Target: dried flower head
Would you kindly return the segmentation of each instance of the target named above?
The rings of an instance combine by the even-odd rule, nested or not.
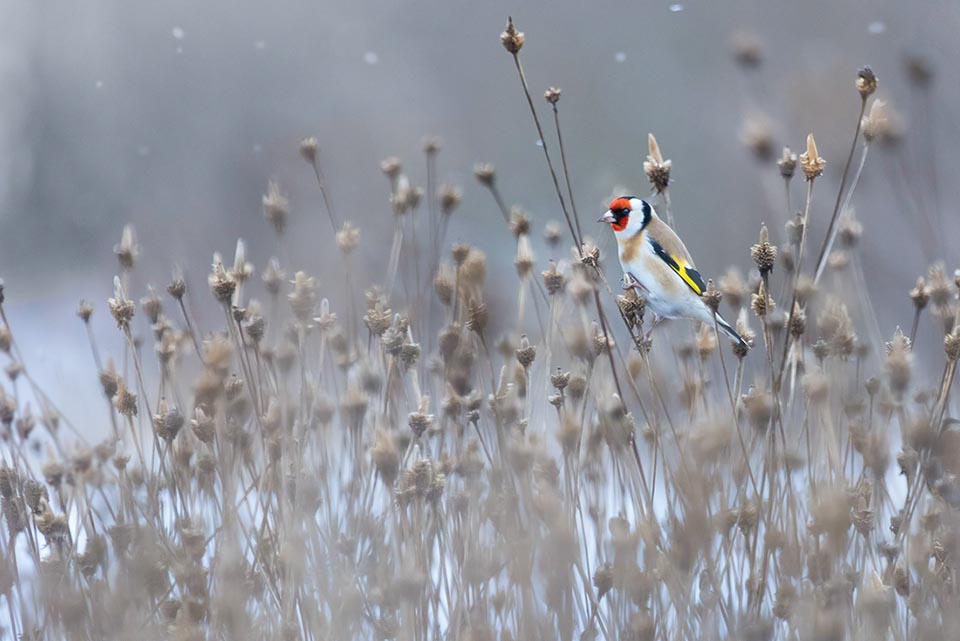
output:
[[[793,153],[789,147],[784,146],[782,152],[781,158],[777,162],[780,173],[785,179],[789,180],[794,174],[798,158],[797,154]]]
[[[565,279],[562,273],[558,271],[556,262],[551,260],[549,269],[541,273],[541,274],[545,288],[550,296],[554,295],[562,290],[564,285]]]
[[[270,223],[278,234],[282,234],[286,227],[289,215],[289,200],[281,193],[279,184],[273,180],[268,181],[268,191],[262,198],[263,214],[268,223]]]
[[[313,165],[315,164],[318,150],[318,141],[316,137],[311,136],[303,139],[299,145],[299,153],[309,164]]]
[[[232,274],[226,270],[219,254],[214,254],[212,273],[208,277],[208,282],[215,297],[220,303],[229,305],[236,290],[237,284]]]
[[[658,193],[662,193],[669,186],[672,161],[663,159],[661,151],[654,135],[650,132],[648,135],[648,155],[643,164],[644,171],[654,189]]]
[[[108,304],[110,311],[116,322],[118,327],[125,330],[129,329],[129,324],[135,314],[135,303],[127,298],[119,277],[115,275],[114,282],[114,297],[108,299]]]
[[[336,235],[336,241],[339,248],[345,255],[349,254],[359,245],[361,234],[359,229],[348,221],[343,223],[341,228]]]
[[[88,323],[93,312],[93,306],[85,300],[81,300],[78,306],[77,315],[84,323]]]
[[[807,135],[807,142],[806,151],[800,155],[800,159],[801,167],[808,181],[814,179],[822,174],[826,161],[819,155],[813,134],[812,133]]]
[[[502,44],[507,51],[512,54],[517,56],[524,44],[524,36],[523,32],[518,32],[515,27],[511,17],[509,17],[505,30],[501,34],[500,39]]]
[[[391,156],[381,161],[380,166],[381,170],[386,176],[392,180],[395,180],[399,176],[402,169],[402,164],[400,159],[394,156]]]
[[[512,233],[516,237],[529,234],[530,228],[530,222],[529,217],[526,212],[522,210],[518,205],[511,208],[509,225]]]
[[[124,226],[120,242],[114,246],[114,252],[117,257],[122,270],[127,271],[132,269],[140,252],[140,247],[136,242],[136,238],[135,231],[132,225],[128,224]]]
[[[737,31],[731,38],[731,46],[734,58],[737,64],[746,69],[753,69],[759,66],[762,62],[763,58],[762,43],[755,33],[745,31]]]
[[[492,187],[495,181],[496,174],[494,165],[490,163],[479,163],[474,166],[474,175],[481,184],[488,187]]]
[[[550,87],[544,92],[544,97],[547,102],[555,106],[559,100],[561,95],[561,89],[557,87]]]
[[[752,113],[744,121],[740,130],[740,140],[753,154],[758,161],[765,163],[770,161],[774,157],[775,149],[773,130],[773,126],[769,117],[760,113]]]
[[[857,90],[863,100],[865,100],[876,91],[878,84],[878,79],[870,66],[865,66],[858,71],[855,85]]]
[[[758,243],[752,246],[751,251],[751,256],[761,276],[765,278],[773,268],[777,254],[777,247],[773,245],[769,242],[769,237],[766,225],[762,223],[760,231]]]
[[[462,194],[460,190],[457,186],[450,184],[443,184],[438,191],[438,197],[442,215],[449,216],[454,212],[460,203],[462,198]]]
[[[861,128],[864,139],[869,143],[876,139],[882,139],[889,135],[893,126],[886,102],[882,100],[877,99],[871,105],[869,112],[861,121]]]

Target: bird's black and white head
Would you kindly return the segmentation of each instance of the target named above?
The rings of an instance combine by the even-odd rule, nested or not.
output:
[[[651,205],[642,199],[632,196],[622,196],[614,199],[610,204],[608,209],[598,220],[598,222],[608,223],[618,237],[631,237],[645,228],[655,214]]]

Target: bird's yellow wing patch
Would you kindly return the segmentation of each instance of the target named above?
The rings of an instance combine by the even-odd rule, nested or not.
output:
[[[706,287],[704,282],[698,271],[690,266],[688,266],[684,260],[668,253],[663,248],[656,240],[649,239],[655,254],[669,266],[687,285],[690,289],[698,295],[702,295]]]

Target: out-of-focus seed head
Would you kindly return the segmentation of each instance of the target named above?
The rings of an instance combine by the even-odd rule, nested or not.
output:
[[[934,77],[934,71],[932,66],[928,59],[916,54],[905,55],[904,64],[905,70],[909,81],[914,86],[921,89],[928,89],[932,82]]]
[[[116,391],[113,400],[115,406],[120,413],[127,417],[135,416],[138,412],[137,395],[130,391],[124,379],[118,377]]]
[[[443,142],[440,136],[430,135],[424,137],[422,141],[422,149],[425,154],[429,156],[435,155],[441,150]]]
[[[315,164],[318,150],[318,142],[317,137],[311,136],[303,139],[299,145],[299,153],[309,164],[313,165]]]
[[[902,396],[909,386],[912,375],[913,354],[910,340],[898,327],[892,340],[886,343],[886,354],[884,366],[891,391],[898,397]]]
[[[88,323],[93,312],[93,306],[85,300],[81,300],[78,306],[77,315],[84,323]],[[6,349],[1,351],[7,351]]]
[[[519,32],[515,27],[511,16],[508,20],[505,30],[501,33],[500,38],[502,44],[507,51],[513,55],[517,55],[523,47],[525,40],[523,32]]]
[[[495,166],[490,163],[479,163],[474,166],[474,174],[479,183],[487,187],[492,187],[494,184],[496,176]]]
[[[399,158],[391,156],[381,161],[380,166],[381,170],[386,176],[392,180],[396,180],[402,170],[402,164]]]
[[[168,294],[173,298],[178,301],[182,300],[186,290],[186,284],[182,276],[175,276],[171,282],[167,287]]]
[[[442,215],[449,216],[454,212],[461,202],[462,196],[460,189],[456,186],[451,184],[443,184],[438,191],[438,198],[440,205]]]
[[[525,279],[531,272],[533,268],[535,260],[528,235],[525,234],[518,237],[516,258],[514,262],[518,275],[521,280]]]
[[[544,96],[545,100],[552,105],[556,105],[560,98],[561,94],[561,89],[557,87],[550,87],[545,91]]]
[[[140,299],[141,307],[152,324],[156,324],[162,311],[162,302],[159,296],[157,295],[152,286],[148,286],[148,295]]]
[[[747,285],[744,281],[739,271],[735,268],[731,268],[719,279],[718,288],[722,295],[734,309],[739,309],[743,304],[747,291]]]
[[[287,226],[289,215],[289,201],[281,192],[279,184],[272,180],[268,182],[268,191],[262,198],[263,214],[268,223],[272,225],[278,234],[282,234]]]
[[[819,154],[813,134],[812,133],[807,135],[806,151],[800,155],[800,159],[801,167],[808,181],[813,180],[817,177],[821,176],[826,162]]]
[[[754,69],[760,66],[763,60],[763,47],[762,43],[756,34],[746,31],[737,31],[731,38],[731,47],[734,59],[736,63],[745,69]]]
[[[467,322],[466,326],[468,330],[472,331],[482,336],[487,324],[489,316],[486,305],[478,301],[470,304],[468,308]]]
[[[759,162],[764,163],[771,161],[775,153],[775,144],[773,132],[773,126],[768,116],[758,113],[753,113],[745,119],[740,130],[740,140],[752,153]]]
[[[803,336],[806,331],[806,326],[807,320],[805,311],[800,307],[799,303],[795,303],[792,313],[790,315],[788,322],[789,333],[794,339],[798,339]]]
[[[795,169],[797,164],[798,158],[797,154],[792,152],[790,148],[784,145],[781,157],[777,162],[777,163],[781,176],[788,180],[794,175]]]
[[[555,221],[550,221],[545,225],[544,232],[544,239],[551,248],[555,248],[559,243],[562,237],[562,233],[563,233],[561,225]]]
[[[855,247],[858,243],[863,233],[863,226],[856,217],[855,211],[852,207],[847,209],[841,218],[838,229],[838,239],[842,247],[849,249]]]
[[[519,206],[514,206],[511,210],[509,225],[512,233],[516,237],[529,234],[530,230],[530,223],[529,216]]]
[[[614,569],[611,564],[605,563],[597,568],[593,577],[593,583],[597,593],[597,600],[601,599],[614,587]]]
[[[140,247],[136,242],[136,235],[133,225],[127,224],[123,229],[120,242],[113,247],[122,271],[128,271],[132,269],[140,252]]]
[[[545,288],[548,294],[552,296],[563,289],[565,279],[562,273],[558,270],[555,262],[551,260],[550,263],[550,269],[542,272],[541,274]]]
[[[865,100],[876,91],[878,84],[878,79],[870,66],[865,66],[858,71],[855,86],[862,99]]]
[[[343,223],[342,227],[336,234],[336,241],[339,248],[343,254],[348,255],[359,245],[361,237],[360,229],[353,225],[348,221]]]
[[[307,323],[313,314],[317,304],[318,298],[317,288],[315,279],[302,271],[297,271],[292,282],[293,286],[293,291],[288,296],[288,300],[292,311],[297,319],[303,323]]]

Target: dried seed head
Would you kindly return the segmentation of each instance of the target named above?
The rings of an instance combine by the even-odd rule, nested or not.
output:
[[[913,85],[919,88],[924,89],[928,88],[933,81],[934,71],[929,61],[920,55],[910,54],[905,57],[904,64],[908,79]]]
[[[853,324],[848,312],[847,306],[837,300],[831,300],[818,317],[818,327],[828,344],[831,353],[842,358],[847,358],[853,354],[856,343],[856,334],[853,329]]]
[[[500,40],[505,49],[511,54],[516,55],[520,52],[524,44],[524,33],[517,31],[511,17],[509,17],[505,30],[501,33]]]
[[[462,196],[460,189],[456,186],[451,184],[443,184],[438,191],[438,198],[440,205],[442,214],[448,216],[453,213],[461,202]]]
[[[878,84],[878,79],[870,66],[865,66],[858,71],[855,87],[863,100],[865,100],[876,91]]]
[[[751,256],[756,266],[762,277],[766,277],[773,268],[777,254],[777,247],[769,243],[768,232],[766,225],[762,223],[758,243],[752,246],[751,251]]]
[[[552,105],[556,105],[560,98],[561,94],[561,89],[557,87],[550,87],[545,91],[544,96],[545,100]]]
[[[469,254],[471,249],[469,245],[464,243],[458,243],[452,246],[451,254],[455,264],[459,267],[463,265]]]
[[[956,328],[944,338],[944,348],[948,361],[955,364],[960,358],[960,329]]]
[[[129,390],[124,379],[118,377],[116,391],[113,398],[114,404],[118,411],[123,415],[129,417],[135,416],[138,411],[137,400],[137,396]]]
[[[611,564],[605,563],[597,568],[593,577],[593,584],[597,592],[597,600],[601,599],[613,588],[614,582],[614,569]]]
[[[746,395],[743,395],[741,399],[746,410],[747,416],[753,428],[760,433],[765,433],[771,419],[774,413],[774,401],[772,395],[753,386]]]
[[[152,324],[156,324],[162,311],[162,302],[159,296],[157,295],[152,286],[148,286],[148,295],[140,300],[141,307]]]
[[[849,207],[841,217],[838,229],[838,238],[843,248],[853,248],[858,244],[863,232],[863,225],[857,220],[855,211],[853,207]]]
[[[293,291],[288,296],[288,300],[295,317],[302,323],[307,323],[312,316],[316,307],[318,299],[317,287],[315,279],[302,271],[297,271],[292,282],[294,287]]]
[[[723,296],[713,283],[713,279],[711,278],[707,280],[707,288],[703,295],[703,302],[715,315],[720,308],[720,301],[723,300]]]
[[[272,296],[276,296],[280,291],[282,284],[286,277],[285,273],[281,268],[278,259],[272,257],[268,262],[268,264],[262,275],[262,279],[267,290]]]
[[[522,235],[518,237],[517,250],[517,254],[514,263],[519,277],[522,280],[528,276],[532,270],[534,263],[534,259],[528,235]]]
[[[413,433],[415,438],[418,439],[430,428],[434,421],[434,415],[427,413],[429,406],[429,395],[423,395],[417,412],[410,413],[408,416],[408,425]]]
[[[488,321],[488,312],[486,306],[481,302],[472,302],[468,308],[468,318],[466,326],[468,330],[472,331],[482,336]]]
[[[9,354],[12,344],[12,335],[9,329],[5,324],[0,327],[0,351]]]
[[[429,156],[437,154],[442,149],[442,139],[437,136],[429,135],[431,136],[425,136],[422,141],[422,148],[424,153]]]
[[[93,306],[85,300],[81,300],[78,306],[77,315],[84,323],[88,323],[91,316],[93,312]]]
[[[140,252],[140,247],[136,242],[135,231],[132,225],[128,224],[124,226],[120,242],[114,246],[114,250],[121,268],[121,270],[127,271],[132,269]]]
[[[555,247],[558,245],[563,233],[560,224],[554,221],[549,221],[544,228],[544,238],[550,247]]]
[[[806,324],[807,320],[805,311],[800,307],[799,303],[795,303],[793,310],[789,317],[788,323],[789,333],[794,339],[798,339],[803,336],[806,331]]]
[[[380,167],[382,172],[392,180],[395,180],[399,175],[402,169],[402,164],[399,158],[392,156],[381,161]]]
[[[208,278],[208,282],[215,297],[221,304],[230,304],[237,285],[236,281],[232,275],[226,270],[219,254],[214,254],[214,258],[212,271]]]
[[[398,476],[400,464],[400,453],[395,438],[389,433],[381,430],[377,432],[371,454],[371,459],[384,484],[391,487]]]
[[[452,304],[455,285],[455,277],[452,273],[451,269],[444,263],[438,270],[434,280],[434,289],[439,299],[444,305],[449,306]]]
[[[794,174],[798,158],[797,154],[793,153],[789,147],[784,146],[782,152],[781,158],[777,162],[780,173],[784,178],[789,180]]]
[[[512,233],[516,237],[529,234],[530,226],[529,216],[518,206],[514,206],[511,210],[509,225]]]
[[[806,151],[800,155],[800,159],[801,167],[808,181],[814,179],[822,174],[826,161],[819,155],[813,134],[812,133],[807,135],[807,142]]]
[[[281,193],[279,185],[276,181],[270,180],[268,183],[268,191],[262,198],[263,214],[268,223],[272,225],[278,234],[282,234],[286,227],[289,215],[289,200]]]
[[[153,418],[154,429],[158,437],[169,443],[173,441],[185,423],[185,418],[176,406],[168,408],[165,401],[161,400],[158,408],[158,412]]]
[[[747,292],[747,285],[744,281],[739,271],[735,268],[730,268],[719,280],[719,290],[723,296],[734,309],[739,309],[742,305]]]
[[[648,136],[648,155],[646,160],[643,164],[644,171],[654,189],[657,193],[661,193],[666,190],[669,184],[672,165],[672,161],[663,159],[661,151],[654,135],[651,132]]]
[[[631,290],[626,293],[628,294],[618,296],[617,299],[618,306],[627,324],[630,329],[638,328],[642,326],[645,312],[646,301],[637,295],[635,291]]]
[[[536,355],[536,347],[530,344],[526,334],[521,336],[520,347],[515,352],[517,360],[524,369],[528,369],[530,365],[534,362]]]
[[[766,115],[758,113],[753,113],[745,119],[740,130],[740,140],[753,154],[757,160],[763,163],[769,162],[774,156],[775,148],[772,123]]]
[[[946,307],[952,302],[954,295],[953,288],[947,276],[943,263],[938,263],[931,266],[928,270],[928,279],[929,285],[928,289],[931,299],[935,306],[940,307]]]
[[[765,284],[761,282],[757,293],[752,294],[751,299],[751,307],[753,311],[759,318],[763,318],[773,311],[775,304],[773,300],[768,294]]]
[[[309,164],[313,165],[315,164],[318,150],[318,142],[316,137],[310,136],[302,140],[299,145],[299,153]]]
[[[930,296],[929,291],[922,276],[917,278],[914,288],[909,291],[909,296],[915,308],[918,312],[923,310],[928,304]]]
[[[478,249],[474,248],[470,248],[469,252],[460,267],[460,274],[461,282],[469,287],[482,288],[485,282],[487,270],[486,254]]]
[[[754,33],[745,31],[737,31],[731,38],[731,46],[734,58],[737,64],[746,69],[752,69],[758,67],[762,62],[763,57],[762,53],[762,44],[758,37]]]
[[[549,295],[555,295],[557,292],[561,291],[564,285],[565,279],[562,273],[558,271],[556,263],[551,260],[550,263],[550,269],[542,272],[541,275],[546,289]]]
[[[184,279],[180,276],[176,276],[167,287],[168,294],[176,300],[180,301],[184,296],[186,289],[186,285]]]
[[[878,99],[873,102],[867,115],[862,119],[861,124],[862,133],[865,140],[869,143],[876,139],[884,139],[891,131],[893,126],[890,115],[885,102]]]
[[[474,166],[474,175],[481,184],[487,187],[492,187],[495,181],[496,174],[494,165],[490,163],[479,163]]]
[[[884,365],[891,391],[900,398],[907,389],[912,375],[912,366],[913,358],[911,341],[898,327],[892,340],[886,343],[886,356]]]
[[[343,254],[348,255],[359,245],[361,236],[360,230],[348,221],[343,223],[342,227],[336,234],[336,241],[339,248]]]
[[[135,314],[135,306],[132,300],[127,299],[119,277],[115,275],[114,282],[114,297],[108,299],[108,307],[119,328],[126,330],[129,328],[129,324]]]

